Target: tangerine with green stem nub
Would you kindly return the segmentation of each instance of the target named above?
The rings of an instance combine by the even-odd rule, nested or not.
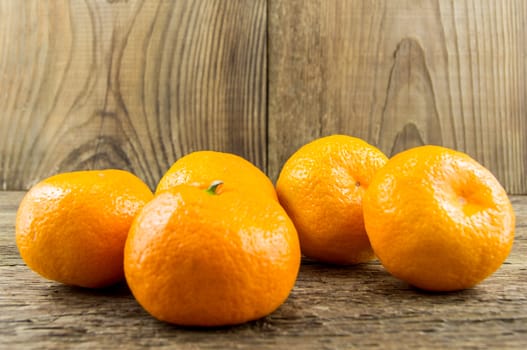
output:
[[[247,196],[264,194],[271,198],[277,200],[276,192],[273,184],[269,178],[258,168],[247,160],[235,154],[215,151],[197,151],[188,154],[177,160],[163,176],[159,182],[156,190],[156,194],[160,193],[176,186],[185,184],[202,188],[206,188],[213,180],[221,179],[224,183],[224,190],[229,191],[243,191]]]
[[[249,196],[226,181],[215,181],[206,189],[185,185],[176,186],[159,194],[139,213],[132,226],[126,243],[124,260],[126,279],[135,298],[149,313],[160,320],[181,325],[196,326],[214,326],[238,324],[263,317],[274,311],[285,301],[294,285],[300,264],[300,249],[295,227],[279,203],[265,194]]]

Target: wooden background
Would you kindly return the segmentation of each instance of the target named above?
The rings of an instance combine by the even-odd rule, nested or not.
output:
[[[167,168],[179,157],[194,150],[209,149],[232,152],[245,156],[275,179],[285,159],[301,145],[324,134],[343,133],[361,137],[392,155],[404,149],[425,143],[440,144],[467,152],[492,170],[510,194],[527,194],[527,94],[527,3],[522,0],[393,0],[182,0],[176,1],[112,0],[1,0],[0,5],[0,175],[2,190],[22,190],[52,174],[69,170],[113,167],[131,170],[153,187]]]

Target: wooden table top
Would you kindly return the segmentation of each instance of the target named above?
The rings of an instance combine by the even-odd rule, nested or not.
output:
[[[71,348],[90,349],[172,348],[207,349],[268,349],[291,348],[314,349],[353,348],[527,348],[527,260],[525,256],[527,245],[527,196],[511,197],[517,216],[516,240],[511,254],[504,264],[495,274],[473,289],[451,293],[428,293],[417,290],[390,276],[377,261],[353,267],[336,267],[304,261],[296,285],[289,298],[278,310],[268,317],[239,326],[213,329],[183,328],[160,322],[149,316],[136,302],[124,283],[101,291],[69,287],[45,280],[29,270],[20,258],[15,244],[14,233],[15,212],[24,192],[0,192],[0,349],[44,349]]]

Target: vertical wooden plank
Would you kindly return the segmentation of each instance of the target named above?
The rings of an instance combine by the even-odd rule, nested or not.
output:
[[[458,1],[438,0],[376,1],[362,0],[269,0],[269,173],[275,179],[284,162],[295,149],[314,138],[333,133],[345,133],[360,137],[378,146],[390,156],[410,147],[425,144],[439,144],[467,152],[490,169],[510,193],[527,193],[527,155],[526,80],[527,6],[522,0],[493,1],[466,0]]]
[[[202,149],[212,149],[237,153],[247,158],[263,169],[266,165],[266,0],[206,0],[158,1],[150,0],[104,1],[87,0],[79,1],[25,1],[7,0],[0,2],[0,171],[3,189],[25,189],[42,178],[58,172],[80,169],[116,167],[133,171],[153,187],[166,169],[179,157],[189,152]]]

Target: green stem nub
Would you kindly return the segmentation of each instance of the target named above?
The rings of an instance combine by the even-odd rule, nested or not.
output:
[[[208,194],[213,195],[217,195],[216,190],[217,190],[219,186],[223,184],[223,181],[219,180],[216,180],[212,182],[209,187],[205,190]]]

